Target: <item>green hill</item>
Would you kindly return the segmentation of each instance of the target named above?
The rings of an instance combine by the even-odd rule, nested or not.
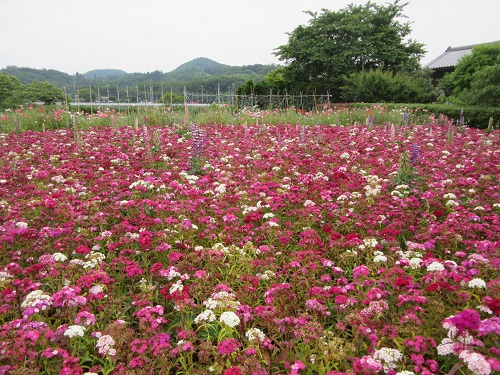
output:
[[[190,92],[198,93],[202,90],[205,94],[215,94],[220,90],[224,91],[231,90],[240,86],[249,80],[256,82],[262,81],[267,73],[277,68],[277,65],[265,65],[259,64],[243,66],[232,66],[220,63],[204,57],[200,57],[187,62],[168,73],[157,70],[153,72],[141,73],[130,73],[117,69],[97,69],[81,74],[70,75],[56,70],[46,69],[36,69],[23,67],[9,66],[0,70],[1,73],[16,77],[22,84],[29,84],[34,81],[48,82],[60,88],[65,88],[66,92],[74,97],[76,89],[82,90],[91,87],[94,91],[98,87],[106,92],[116,91],[117,86],[122,90],[154,92],[154,97],[159,98],[163,92],[172,92],[181,95],[185,89]]]
[[[124,71],[117,69],[95,69],[83,74],[84,77],[88,79],[93,79],[110,77],[126,75],[128,73]]]

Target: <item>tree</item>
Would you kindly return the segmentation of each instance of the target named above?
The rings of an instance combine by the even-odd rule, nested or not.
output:
[[[471,54],[464,57],[460,60],[454,71],[441,79],[438,86],[444,91],[445,95],[454,95],[448,100],[453,101],[459,104],[483,105],[496,106],[500,105],[500,41],[495,43],[485,44],[474,47]]]
[[[17,78],[0,73],[0,109],[18,105],[22,102],[19,97],[23,86]]]
[[[341,89],[341,96],[342,100],[350,102],[366,102],[371,103],[384,102],[407,103],[422,103],[429,102],[435,99],[434,91],[431,81],[430,72],[423,70],[419,70],[415,72],[409,73],[403,71],[394,73],[378,67],[378,69],[353,73],[345,78],[345,84]]]
[[[184,96],[182,95],[171,93],[165,93],[158,102],[166,104],[168,105],[171,104],[183,104],[185,100]]]
[[[31,102],[40,100],[47,104],[52,104],[59,100],[63,100],[64,96],[61,90],[53,85],[47,82],[39,82],[35,80],[30,84],[25,86],[23,93],[24,99]]]
[[[419,61],[425,51],[422,44],[412,40],[404,40],[411,32],[410,23],[401,21],[405,5],[396,0],[394,4],[380,5],[369,2],[364,5],[350,5],[336,12],[324,9],[321,13],[307,12],[312,18],[307,26],[299,25],[289,36],[288,44],[278,47],[276,54],[286,65],[284,72],[285,81],[289,83],[291,91],[325,93],[329,91],[335,98],[340,99],[340,88],[344,82],[344,76],[357,72],[383,67],[387,70],[394,71],[400,70],[413,71],[419,67]]]

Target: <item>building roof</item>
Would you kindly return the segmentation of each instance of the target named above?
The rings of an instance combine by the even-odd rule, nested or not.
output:
[[[451,67],[455,67],[458,63],[460,59],[467,55],[471,54],[473,46],[453,47],[448,47],[445,52],[440,55],[425,65],[425,68],[436,69]]]
[[[452,68],[456,66],[461,58],[472,53],[473,48],[479,45],[486,44],[491,44],[489,43],[484,43],[480,44],[458,47],[448,47],[445,52],[440,55],[425,65],[425,68],[436,69]]]

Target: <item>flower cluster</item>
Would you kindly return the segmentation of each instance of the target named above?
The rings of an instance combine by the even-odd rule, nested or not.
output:
[[[70,130],[0,134],[0,353],[2,360],[0,373],[33,373],[88,374],[175,373],[246,375],[294,374],[429,375],[464,372],[487,375],[499,372],[500,297],[500,196],[497,185],[500,172],[500,139],[498,131],[464,129],[449,139],[447,122],[434,120],[401,126],[360,121],[347,127],[319,123],[310,127],[293,123],[243,125],[208,123],[187,128],[173,122],[161,123],[161,114],[150,111],[147,127],[122,126],[117,114],[115,126]],[[283,113],[271,111],[254,116],[278,116]],[[110,122],[107,112],[94,119]],[[204,160],[193,166],[193,156]]]

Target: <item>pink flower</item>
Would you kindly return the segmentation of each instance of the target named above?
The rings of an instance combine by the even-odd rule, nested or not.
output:
[[[370,274],[370,270],[367,266],[362,265],[354,267],[353,272],[353,278],[355,279],[363,277],[365,277]]]
[[[225,375],[241,375],[243,374],[241,369],[239,367],[235,366],[229,368],[222,374]]]
[[[185,256],[181,253],[177,252],[172,252],[168,254],[168,257],[171,263],[175,263],[182,259],[183,256]]]
[[[302,370],[306,368],[305,364],[301,361],[297,359],[291,367],[291,371],[289,374],[289,375],[298,374],[300,370]]]
[[[480,315],[476,310],[470,309],[466,309],[461,312],[450,318],[450,322],[460,331],[467,330],[465,329],[475,330],[479,329],[481,322]]]
[[[136,339],[130,343],[130,347],[132,351],[137,353],[140,354],[144,352],[147,348],[147,340],[141,339]]]
[[[240,344],[236,339],[232,338],[219,342],[217,346],[218,353],[224,355],[228,355],[232,353],[238,349],[240,345]]]
[[[474,373],[478,375],[489,375],[491,372],[491,365],[482,354],[471,352],[467,350],[463,350],[459,355],[459,358],[463,360],[467,365],[468,368]]]

